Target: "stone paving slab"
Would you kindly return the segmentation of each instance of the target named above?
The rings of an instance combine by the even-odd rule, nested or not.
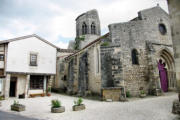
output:
[[[26,105],[26,111],[20,112],[21,113],[10,111],[10,105],[13,103],[14,99],[10,99],[8,100],[2,101],[2,107],[0,107],[0,110],[8,112],[13,114],[20,115],[28,117],[33,118],[48,120],[175,120],[177,119],[177,115],[172,114],[172,104],[175,99],[177,99],[177,93],[168,93],[163,96],[155,97],[149,97],[144,99],[134,98],[130,99],[129,102],[106,102],[91,100],[84,99],[84,104],[86,105],[86,109],[82,111],[75,111],[77,112],[72,111],[73,101],[78,99],[75,97],[68,96],[64,95],[54,94],[53,93],[51,97],[41,97],[22,99],[17,100],[22,104]],[[53,99],[57,99],[61,100],[63,106],[65,106],[66,111],[63,113],[51,113],[51,100]]]
[[[6,112],[0,111],[0,120],[37,120],[39,119],[34,119],[25,117],[23,116],[11,114]]]

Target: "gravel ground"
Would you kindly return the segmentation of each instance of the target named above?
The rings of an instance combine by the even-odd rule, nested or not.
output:
[[[65,95],[54,94],[53,93],[51,97],[41,97],[22,99],[18,99],[19,102],[25,105],[26,105],[26,111],[18,113],[19,112],[14,112],[10,111],[10,106],[13,102],[16,99],[12,99],[12,98],[8,100],[2,101],[2,107],[0,107],[0,110],[14,114],[20,115],[32,118],[42,119],[49,120],[176,120],[178,116],[171,114],[173,100],[177,99],[177,94],[175,93],[169,93],[164,96],[156,97],[148,97],[143,99],[133,98],[128,101],[130,102],[106,102],[90,100],[84,99],[84,103],[86,106],[86,110],[73,112],[72,109],[73,101],[77,99],[76,97],[65,96]],[[63,113],[51,113],[50,110],[51,106],[50,106],[52,98],[53,99],[57,99],[61,100],[63,106],[65,106],[66,111]],[[0,119],[1,120],[1,116]]]

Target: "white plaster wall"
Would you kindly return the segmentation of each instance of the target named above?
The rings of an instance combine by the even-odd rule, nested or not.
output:
[[[43,89],[38,89],[36,90],[29,90],[28,92],[29,96],[31,94],[43,94],[43,92],[44,94]]]
[[[55,48],[44,42],[35,37],[30,37],[32,38],[27,38],[27,39],[10,42],[8,45],[7,66],[7,67],[6,71],[15,72],[20,72],[37,73],[41,73],[56,74],[56,48]],[[30,54],[31,52],[39,54],[38,55],[38,60],[37,64],[39,64],[35,67],[33,66],[29,66],[30,58]]]

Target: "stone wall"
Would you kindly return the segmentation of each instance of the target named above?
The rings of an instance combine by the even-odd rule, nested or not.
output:
[[[57,53],[57,59],[56,68],[56,72],[55,81],[53,81],[52,87],[58,89],[56,88],[64,89],[66,88],[67,74],[67,66],[68,66],[65,62],[64,58],[73,53],[73,51],[71,50],[66,49],[68,50],[62,50],[62,48],[60,52],[59,50]]]
[[[173,46],[175,54],[174,57],[175,57],[176,71],[176,76],[178,84],[178,88],[180,89],[180,1],[178,0],[168,0],[169,9],[171,21],[172,27],[172,32]]]
[[[88,84],[89,89],[92,93],[99,94],[101,93],[101,71],[100,67],[101,69],[101,65],[100,52],[97,53],[97,50],[100,51],[99,44],[98,42],[97,44],[96,44],[92,47],[89,48],[88,53],[88,65],[89,65],[88,69],[88,73],[89,85]],[[97,56],[99,56],[99,58],[98,60]],[[98,68],[99,70],[97,70]],[[98,61],[99,59],[99,62]]]
[[[122,87],[126,91],[130,91],[131,96],[139,96],[139,89],[143,87],[146,93],[148,93],[150,88],[154,89],[158,88],[161,89],[159,76],[159,72],[157,66],[157,62],[160,58],[167,63],[168,75],[172,72],[174,77],[174,70],[173,53],[172,45],[171,32],[168,14],[158,6],[152,8],[140,11],[137,17],[128,22],[111,24],[109,26],[109,33],[97,39],[91,44],[81,50],[75,54],[67,58],[69,63],[72,59],[76,59],[77,64],[71,64],[75,72],[73,73],[74,81],[74,85],[75,85],[81,88],[83,92],[89,91],[101,94],[101,89],[115,87]],[[136,50],[137,53],[138,63],[134,64],[132,57],[132,50]],[[176,87],[173,76],[169,82],[172,88]],[[97,51],[99,51],[99,59],[97,59]],[[99,72],[97,72],[97,66],[101,67],[100,68]],[[68,69],[68,75],[69,73],[71,68],[70,66]],[[117,95],[122,94],[120,93],[116,93]]]
[[[171,33],[168,14],[158,6],[155,7],[141,11],[140,11],[137,18],[125,23],[117,23],[109,25],[110,36],[111,42],[112,40],[111,46],[115,45],[119,45],[119,47],[113,47],[114,51],[119,50],[119,56],[116,58],[119,58],[121,63],[122,63],[122,71],[119,73],[120,78],[124,81],[126,89],[126,91],[130,91],[130,92],[133,96],[137,96],[138,93],[139,95],[139,88],[143,86],[147,93],[149,88],[153,83],[157,88],[157,81],[159,81],[157,65],[157,61],[160,57],[160,55],[155,57],[155,55],[153,54],[160,52],[163,48],[167,48],[168,50],[167,46],[171,46],[172,44]],[[138,54],[139,64],[135,65],[136,64],[132,64],[132,55],[131,53],[133,49],[136,49]],[[154,49],[154,53],[153,52],[150,52],[147,48],[147,42],[154,43],[156,44],[156,49]],[[161,24],[165,25],[166,32],[163,36],[162,34],[159,30],[159,25]],[[171,56],[173,56],[172,53]]]
[[[97,10],[93,9],[95,10],[91,10],[84,13],[80,15],[76,18],[76,38],[83,36],[84,36],[85,39],[84,40],[79,42],[79,48],[81,49],[87,45],[91,42],[98,38],[99,36],[100,38],[101,31],[100,27],[100,23],[99,16]],[[83,31],[82,28],[83,24],[85,24],[87,29],[87,34],[86,32],[85,34],[81,32]],[[95,33],[92,33],[91,26],[93,22],[95,26]]]
[[[121,94],[122,90],[122,88],[118,87],[110,87],[106,88],[103,88],[102,91],[102,100],[108,100],[109,99],[113,101],[120,101]]]

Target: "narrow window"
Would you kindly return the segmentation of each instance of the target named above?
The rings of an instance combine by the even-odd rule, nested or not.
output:
[[[2,54],[0,54],[0,61],[4,61],[4,55]]]
[[[87,26],[85,22],[84,22],[82,26],[82,35],[87,34]]]
[[[30,54],[30,66],[37,66],[37,54]]]
[[[30,77],[30,89],[43,89],[44,81],[44,76],[32,75]]]
[[[91,34],[96,34],[96,27],[94,23],[94,21],[91,25]]]
[[[99,50],[97,48],[96,52],[97,50],[96,55],[96,72],[99,73]]]
[[[136,49],[133,49],[131,55],[132,53],[132,64],[134,64],[138,65],[139,64],[138,57],[138,53]]]

